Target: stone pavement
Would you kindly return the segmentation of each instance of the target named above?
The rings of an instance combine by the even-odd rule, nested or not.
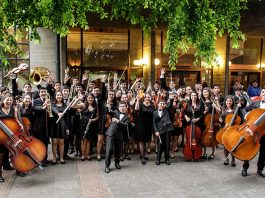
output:
[[[217,150],[215,159],[209,161],[205,160],[201,160],[198,162],[188,162],[183,159],[182,153],[178,152],[176,159],[171,160],[171,165],[168,166],[163,163],[157,167],[154,162],[156,155],[147,156],[151,158],[144,167],[141,163],[138,154],[135,154],[130,161],[121,162],[122,170],[117,170],[111,163],[111,172],[108,174],[104,173],[104,160],[98,163],[96,160],[83,162],[79,159],[69,161],[65,164],[50,165],[43,170],[34,169],[27,177],[23,178],[15,176],[15,171],[3,171],[6,183],[0,183],[0,197],[17,198],[51,198],[55,197],[72,198],[84,198],[89,197],[98,198],[113,197],[117,198],[144,197],[170,197],[187,198],[230,197],[255,198],[264,197],[265,193],[265,180],[256,174],[256,162],[257,158],[251,161],[251,165],[249,171],[249,176],[244,178],[241,175],[242,162],[237,161],[237,167],[227,166],[223,166],[223,153],[221,148]]]

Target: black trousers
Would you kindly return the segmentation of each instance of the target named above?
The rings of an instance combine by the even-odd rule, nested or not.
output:
[[[111,155],[114,148],[114,154],[115,164],[119,164],[120,160],[120,156],[122,148],[122,140],[117,137],[113,136],[112,137],[108,136],[106,136],[106,154],[105,163],[106,167],[109,167],[111,163]]]
[[[260,140],[260,144],[259,155],[257,165],[257,169],[262,171],[264,169],[265,165],[265,136],[263,136]],[[244,169],[248,169],[249,167],[249,161],[244,161],[243,167]]]
[[[159,140],[158,138],[157,141],[157,161],[160,161],[161,159],[162,152],[165,151],[165,161],[168,161],[169,159],[170,146],[171,134],[170,132],[166,132],[162,134],[160,134],[160,139],[161,137],[162,145]]]

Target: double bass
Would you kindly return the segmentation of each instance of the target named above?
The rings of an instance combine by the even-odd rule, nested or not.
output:
[[[26,173],[32,170],[37,166],[42,169],[41,163],[44,159],[46,155],[46,147],[41,141],[37,139],[20,132],[20,127],[15,119],[11,118],[4,118],[0,120],[0,142],[9,150],[10,154],[10,158],[13,168],[20,172]],[[23,124],[27,126],[29,122],[27,118],[23,118]]]
[[[186,136],[186,144],[184,145],[183,152],[184,157],[188,160],[196,160],[202,157],[202,148],[200,144],[199,143],[199,139],[201,135],[201,131],[199,127],[195,125],[196,124],[192,122],[192,119],[194,119],[194,109],[192,109],[192,114],[191,125],[190,125],[185,128]]]
[[[265,109],[258,108],[251,111],[250,111],[246,118],[246,120],[243,124],[239,125],[236,125],[232,126],[226,130],[222,137],[222,141],[225,148],[234,156],[240,160],[250,160],[254,158],[258,152],[260,146],[259,142],[260,138],[265,134],[264,126],[265,128]],[[251,136],[247,130],[248,129],[249,129],[254,133]]]
[[[222,137],[224,133],[225,133],[228,128],[234,125],[239,125],[241,123],[241,119],[238,115],[239,106],[238,105],[234,113],[232,114],[228,114],[225,119],[225,126],[218,131],[216,135],[216,139],[221,145],[222,143]]]

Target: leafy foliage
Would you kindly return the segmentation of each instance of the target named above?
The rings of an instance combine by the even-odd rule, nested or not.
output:
[[[240,19],[240,11],[246,8],[247,0],[148,0],[0,0],[0,34],[0,58],[6,63],[5,52],[14,53],[20,53],[16,46],[16,41],[17,33],[9,33],[8,28],[16,26],[17,30],[27,29],[29,32],[28,38],[32,40],[40,40],[37,30],[38,27],[45,27],[62,36],[66,35],[71,27],[79,26],[87,30],[91,19],[87,17],[92,13],[97,14],[100,18],[119,19],[123,19],[134,25],[140,25],[145,32],[149,32],[159,24],[163,23],[168,26],[167,35],[167,40],[164,52],[171,54],[169,64],[173,70],[178,58],[178,54],[186,52],[190,46],[197,48],[196,56],[197,60],[202,60],[209,63],[214,59],[216,55],[215,49],[216,35],[221,36],[228,33],[233,41],[235,47],[237,47],[239,39],[244,39],[244,35],[239,31]]]

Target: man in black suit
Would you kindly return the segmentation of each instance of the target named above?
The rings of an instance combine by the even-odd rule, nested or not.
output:
[[[265,174],[261,171],[263,171],[265,164],[265,136],[262,136],[260,140],[260,150],[257,165],[257,172],[261,177],[265,177]],[[254,101],[248,106],[243,109],[243,114],[245,114],[253,109],[260,108],[265,109],[265,88],[262,88],[261,91],[260,95],[261,99],[260,101]],[[241,171],[242,176],[247,176],[247,170],[249,167],[249,161],[244,161],[243,168],[242,173]],[[253,131],[252,131],[249,129],[247,129],[247,132],[251,135],[253,135]]]
[[[111,124],[106,133],[106,149],[105,168],[105,172],[109,174],[110,170],[109,168],[111,161],[111,152],[114,145],[114,149],[115,153],[114,152],[115,160],[115,166],[117,169],[121,169],[121,166],[119,165],[122,146],[123,136],[124,131],[126,131],[129,124],[129,117],[127,113],[127,107],[125,102],[120,102],[119,105],[118,111],[111,111],[110,113],[112,117],[112,121]]]
[[[46,88],[41,87],[39,90],[39,94],[40,98],[34,100],[33,103],[34,117],[34,121],[32,125],[33,136],[40,140],[45,144],[46,148],[46,153],[47,151],[49,141],[48,124],[49,119],[48,121],[49,116],[47,112],[47,108],[48,109],[50,104],[50,100],[46,99],[47,92]],[[44,162],[43,160],[43,166],[46,166],[48,161],[47,160],[47,152],[46,155]]]
[[[169,113],[166,107],[166,101],[162,99],[161,99],[158,104],[158,110],[156,110],[153,114],[153,125],[155,134],[158,138],[159,139],[157,142],[157,149],[158,147],[157,154],[156,165],[158,165],[160,164],[161,156],[162,152],[165,151],[165,163],[168,165],[170,165],[169,159],[170,145],[171,132],[174,130],[170,117]],[[170,105],[171,103],[172,104],[172,100],[171,98]]]

